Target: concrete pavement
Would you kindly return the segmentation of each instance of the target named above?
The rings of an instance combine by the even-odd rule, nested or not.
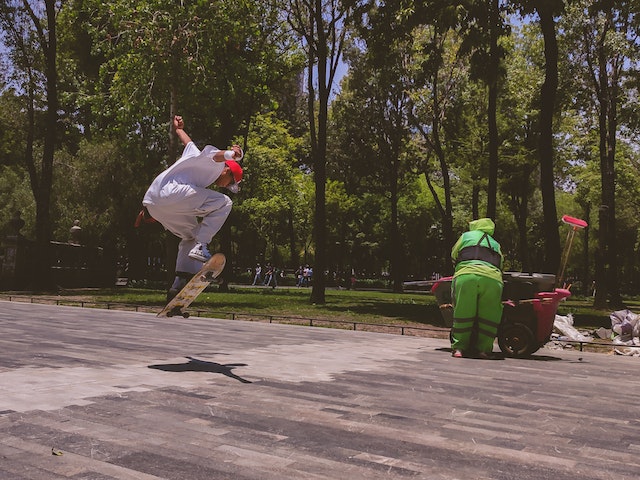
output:
[[[640,470],[639,358],[541,349],[532,358],[491,361],[451,358],[447,340],[321,328],[201,318],[158,319],[152,314],[2,301],[0,305],[0,479],[142,479],[208,480],[213,479],[520,479],[636,479]]]

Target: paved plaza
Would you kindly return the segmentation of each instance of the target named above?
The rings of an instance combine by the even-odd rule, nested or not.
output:
[[[451,358],[447,340],[335,329],[204,318],[156,318],[155,314],[0,301],[0,480],[223,479],[321,479],[354,480],[395,479],[614,480],[637,479],[640,475],[640,357],[541,349],[530,359],[479,360]]]

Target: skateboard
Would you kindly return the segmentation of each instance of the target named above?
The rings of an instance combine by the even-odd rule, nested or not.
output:
[[[195,274],[192,278],[182,289],[164,308],[156,317],[172,317],[179,314],[185,318],[189,318],[189,312],[186,310],[205,288],[223,271],[226,261],[224,254],[220,253],[216,253],[205,263],[199,272]]]

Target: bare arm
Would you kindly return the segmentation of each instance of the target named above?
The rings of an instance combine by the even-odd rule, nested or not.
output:
[[[183,144],[185,146],[192,141],[188,134],[184,130],[184,122],[181,116],[176,115],[173,120],[174,130],[179,139]]]
[[[188,134],[184,130],[184,122],[181,116],[176,115],[173,120],[173,124],[175,132],[178,137],[183,144],[185,146],[192,141]],[[239,161],[243,158],[243,151],[239,145],[233,145],[229,151],[232,152],[232,159]],[[225,151],[221,150],[214,153],[213,160],[217,162],[224,162],[229,159],[225,157]]]
[[[233,145],[230,150],[226,150],[233,153],[233,158],[225,158],[225,151],[221,150],[216,152],[213,157],[213,160],[217,162],[224,162],[232,159],[238,161],[243,158],[243,151],[239,145]]]

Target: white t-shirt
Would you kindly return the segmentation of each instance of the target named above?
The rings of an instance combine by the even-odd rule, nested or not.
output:
[[[152,183],[147,191],[143,200],[144,205],[154,204],[153,198],[161,195],[161,191],[165,185],[172,182],[177,184],[188,185],[196,187],[207,187],[216,181],[222,172],[225,166],[225,162],[217,162],[213,160],[213,156],[219,149],[210,145],[205,146],[201,152],[192,141],[185,146],[181,158],[157,176]]]

